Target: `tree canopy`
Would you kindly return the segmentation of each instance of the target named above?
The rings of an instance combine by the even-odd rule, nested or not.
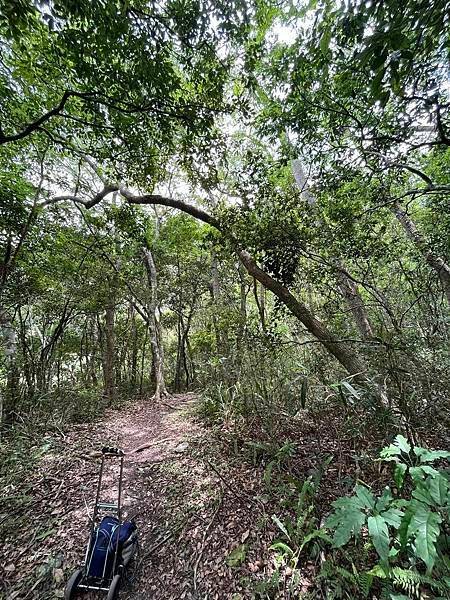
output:
[[[245,0],[64,0],[58,1],[0,0],[0,426],[7,436],[24,420],[42,424],[57,416],[64,423],[88,420],[137,396],[162,403],[174,393],[196,390],[202,398],[204,416],[215,422],[245,424],[248,438],[255,432],[284,449],[279,428],[309,411],[316,420],[333,412],[350,438],[362,440],[366,428],[381,446],[399,436],[394,456],[397,483],[409,472],[415,493],[408,535],[395,541],[398,556],[413,544],[428,576],[434,568],[445,573],[437,547],[439,525],[445,517],[436,486],[448,486],[419,457],[427,444],[442,443],[448,418],[450,270],[450,11],[446,0],[299,1]],[[386,538],[405,506],[386,496],[362,498],[358,487],[354,496],[336,504],[331,524],[341,546],[366,526],[387,579],[392,558]],[[418,537],[424,519],[431,519],[430,555]],[[415,443],[419,463],[405,466]],[[281,468],[280,448],[270,470]]]

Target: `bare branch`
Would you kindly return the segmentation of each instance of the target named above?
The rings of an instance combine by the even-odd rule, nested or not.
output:
[[[120,187],[120,194],[131,204],[138,204],[161,205],[166,206],[180,210],[220,230],[223,229],[218,220],[214,217],[192,205],[185,204],[184,202],[163,196],[148,194],[137,196],[133,195],[130,191],[123,187]]]
[[[391,159],[378,152],[372,151],[367,151],[364,153],[377,156],[384,160],[387,164],[393,167],[407,170],[412,173],[416,175],[426,182],[429,187],[433,189],[434,185],[430,177],[423,172],[417,168],[412,166],[405,163],[401,163]]]
[[[56,196],[48,199],[40,203],[37,207],[44,207],[50,205],[56,204],[63,201],[69,200],[77,204],[81,204],[86,208],[91,208],[103,200],[104,197],[113,192],[118,191],[119,187],[113,184],[109,184],[104,187],[101,191],[96,194],[90,199],[84,199],[78,196],[72,195],[66,195]]]

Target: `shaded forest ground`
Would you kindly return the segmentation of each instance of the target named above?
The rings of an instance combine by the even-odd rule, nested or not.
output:
[[[260,597],[257,590],[263,590],[275,569],[271,544],[279,534],[271,515],[283,515],[290,510],[290,497],[296,489],[281,481],[282,466],[300,481],[319,471],[327,463],[316,503],[319,513],[326,513],[333,499],[351,488],[356,477],[363,477],[375,487],[382,487],[384,474],[366,451],[367,440],[356,447],[355,438],[344,432],[337,413],[322,414],[321,427],[305,414],[289,421],[290,425],[277,432],[278,439],[295,439],[294,449],[286,459],[269,459],[260,452],[267,442],[248,444],[236,425],[205,427],[197,417],[198,399],[190,394],[174,396],[168,403],[156,406],[148,401],[138,401],[119,411],[110,409],[100,423],[72,425],[65,431],[56,429],[42,437],[31,438],[9,468],[17,471],[2,487],[2,507],[0,511],[0,554],[5,558],[0,565],[1,599],[49,599],[63,596],[64,583],[83,555],[87,538],[87,505],[92,507],[99,461],[89,456],[105,444],[120,445],[126,452],[124,482],[124,505],[128,516],[136,516],[141,546],[133,579],[120,596],[131,599],[226,598],[235,599]],[[306,558],[300,569],[304,591],[309,589],[319,564]],[[105,482],[108,496],[114,496],[113,478],[108,470]],[[139,452],[131,452],[147,442],[154,444]],[[289,570],[283,574],[288,585]],[[277,597],[290,597],[279,591]],[[377,447],[373,439],[369,446]]]

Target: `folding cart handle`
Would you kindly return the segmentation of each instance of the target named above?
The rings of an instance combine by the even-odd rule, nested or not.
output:
[[[105,447],[107,446],[103,447],[101,451],[104,456],[115,456],[120,457],[124,456],[124,451],[121,449],[113,447]]]

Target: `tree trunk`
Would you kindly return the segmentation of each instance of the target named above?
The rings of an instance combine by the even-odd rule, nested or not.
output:
[[[240,307],[238,328],[236,338],[236,357],[235,361],[236,367],[236,382],[238,381],[241,371],[244,354],[244,341],[247,325],[247,297],[250,287],[246,279],[248,276],[247,271],[240,260],[238,264],[238,269],[240,284]]]
[[[337,260],[337,276],[338,288],[341,294],[348,306],[357,327],[364,340],[373,337],[373,332],[363,300],[358,290],[356,283],[350,279],[346,273],[345,265],[339,260]],[[292,161],[291,166],[294,177],[298,188],[309,205],[317,210],[317,200],[310,190],[307,181],[301,162],[297,159]]]
[[[238,254],[247,271],[265,287],[275,294],[303,324],[309,332],[313,334],[325,347],[346,369],[353,376],[356,381],[364,381],[367,370],[367,366],[361,357],[344,343],[340,341],[309,311],[307,307],[293,296],[287,288],[259,268],[248,252],[241,250]]]
[[[174,384],[174,388],[176,392],[181,392],[182,380],[182,327],[181,323],[182,317],[180,312],[178,312],[177,333],[177,351],[175,371]]]
[[[180,392],[189,386],[189,373],[186,354],[186,332],[183,317],[181,313],[178,313],[177,334],[177,354],[175,375],[174,382],[176,391]]]
[[[26,397],[31,398],[34,392],[34,379],[33,358],[27,339],[27,328],[26,324],[29,313],[24,317],[23,317],[20,306],[18,311],[19,325],[19,337],[21,345],[21,351],[23,362],[23,371],[26,384]]]
[[[111,298],[105,313],[105,330],[104,359],[104,394],[107,399],[109,407],[113,404],[116,399],[116,389],[115,370],[116,356],[114,320],[115,320],[115,310],[114,299]]]
[[[131,350],[130,373],[130,383],[134,392],[137,384],[137,373],[138,351],[138,336],[136,318],[136,312],[133,306],[130,304],[131,318]]]
[[[195,306],[195,297],[191,306],[185,323],[181,309],[178,314],[178,333],[177,358],[175,380],[175,384],[177,391],[181,391],[184,389],[188,390],[194,375],[191,375],[189,368],[187,353],[189,346],[189,333],[191,326],[192,318],[194,314]]]
[[[294,315],[304,324],[306,328],[342,365],[357,381],[366,382],[367,364],[357,353],[335,337],[308,309],[304,304],[299,301],[281,284],[259,268],[253,260],[248,252],[239,249],[239,243],[231,232],[224,230],[219,221],[204,211],[196,207],[174,199],[156,195],[146,195],[135,197],[126,190],[122,189],[122,193],[129,203],[136,204],[159,204],[176,208],[207,223],[223,233],[234,245],[240,258],[250,275],[275,294],[290,311]]]
[[[67,299],[64,305],[62,313],[55,326],[47,322],[50,332],[46,334],[47,327],[44,325],[41,337],[42,347],[39,356],[38,364],[36,369],[37,375],[37,387],[40,392],[46,392],[51,388],[52,380],[52,376],[51,378],[54,357],[59,342],[63,335],[72,316],[73,310],[69,305],[69,299]]]
[[[258,292],[258,283],[256,279],[257,278],[253,278],[253,292],[255,300],[258,310],[262,330],[265,334],[267,333],[266,322],[265,309],[265,305],[264,286],[261,285],[260,294]]]
[[[157,402],[164,396],[168,394],[165,384],[163,358],[163,350],[161,342],[162,333],[157,318],[157,271],[151,251],[147,248],[143,248],[142,253],[146,270],[149,290],[149,294],[147,306],[148,308],[148,326],[150,341],[155,372],[155,391],[154,397]]]
[[[91,383],[95,388],[98,383],[97,374],[96,353],[98,344],[96,327],[94,318],[92,317],[90,320],[89,339],[88,354],[87,358],[89,367],[88,370],[90,378]]]
[[[10,316],[5,308],[0,305],[0,337],[3,342],[6,372],[7,376],[7,382],[5,391],[0,387],[0,441],[1,439],[1,429],[4,418],[5,409],[11,410],[16,399],[17,394],[18,372],[16,361],[17,347],[15,330]]]
[[[369,339],[373,337],[373,331],[361,296],[358,290],[356,283],[349,278],[338,266],[338,270],[337,274],[338,280],[338,284],[340,291],[348,306],[353,316],[355,322],[363,339]]]
[[[140,366],[139,385],[139,396],[142,397],[143,393],[144,376],[145,368],[145,359],[146,351],[148,336],[148,325],[145,329],[145,331],[144,340],[142,346],[142,350]]]
[[[216,310],[218,308],[220,297],[220,288],[217,258],[213,250],[211,257],[211,275],[210,288],[211,298],[214,306],[213,307],[212,319],[216,340],[216,346],[217,356],[220,357],[223,355],[223,347],[222,336]]]
[[[443,289],[448,302],[450,305],[450,266],[445,262],[443,258],[434,253],[429,247],[424,237],[418,230],[414,222],[407,213],[398,203],[395,203],[391,209],[394,214],[402,226],[410,240],[411,240],[421,253],[430,267],[436,271],[441,282]]]

